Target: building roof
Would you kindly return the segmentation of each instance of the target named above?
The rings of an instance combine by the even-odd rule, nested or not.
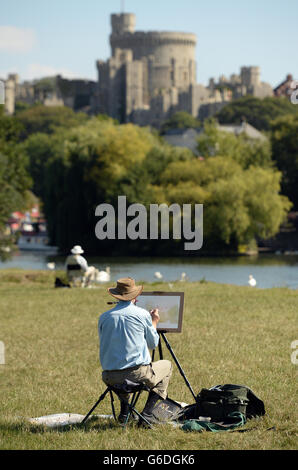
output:
[[[166,132],[163,137],[169,144],[174,146],[187,148],[192,151],[196,155],[198,155],[197,144],[197,139],[202,130],[198,130],[191,128],[186,129],[182,129],[176,128],[178,129],[171,129]]]
[[[240,124],[217,125],[217,128],[221,131],[229,132],[234,134],[235,135],[239,135],[243,133],[244,133],[249,137],[253,139],[259,139],[264,141],[268,139],[259,131],[248,123],[244,121]]]
[[[182,129],[179,128],[175,129],[169,129],[163,136],[167,143],[174,146],[187,148],[191,150],[195,155],[199,156],[199,153],[197,149],[197,139],[199,135],[203,133],[203,129],[192,129],[194,128]],[[264,135],[255,128],[246,122],[242,122],[241,124],[237,124],[217,125],[217,128],[221,131],[228,132],[232,133],[237,136],[244,133],[251,139],[258,139],[262,141],[266,141],[267,139],[265,135]]]
[[[286,79],[273,89],[274,93],[278,92],[279,90],[284,88],[284,87],[289,85],[293,80],[293,76],[292,74],[288,74],[286,77]]]

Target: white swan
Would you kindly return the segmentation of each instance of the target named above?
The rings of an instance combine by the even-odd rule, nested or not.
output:
[[[47,263],[47,268],[51,270],[54,270],[55,268],[55,263],[54,262],[51,262]]]
[[[96,274],[96,282],[109,282],[111,277],[110,274],[110,267],[106,267],[106,270],[104,271],[98,271]]]
[[[255,287],[257,283],[257,282],[252,275],[249,275],[249,279],[248,282],[251,287]]]
[[[164,278],[163,277],[163,275],[159,272],[155,272],[154,274],[155,278],[160,279]]]

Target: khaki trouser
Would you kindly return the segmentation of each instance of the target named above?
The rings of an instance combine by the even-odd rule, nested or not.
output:
[[[172,365],[170,361],[166,360],[160,360],[148,365],[142,365],[127,369],[110,371],[103,371],[102,376],[103,381],[108,385],[122,384],[125,379],[140,383],[143,383],[154,392],[158,394],[162,399],[166,399],[167,395],[167,390],[172,371]],[[118,394],[121,399],[128,400],[129,394]]]

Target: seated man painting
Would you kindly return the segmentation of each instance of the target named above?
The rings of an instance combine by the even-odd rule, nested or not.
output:
[[[98,328],[100,347],[100,361],[103,369],[102,378],[107,385],[121,384],[127,379],[131,381],[144,384],[150,389],[149,395],[142,414],[149,422],[154,420],[152,410],[159,399],[163,400],[167,398],[167,390],[172,371],[172,363],[167,360],[161,360],[151,363],[150,349],[158,347],[159,336],[156,330],[159,319],[158,309],[154,309],[150,312],[136,306],[137,298],[144,286],[137,286],[133,278],[123,278],[118,280],[116,288],[109,288],[108,292],[118,300],[114,308],[105,312],[99,317]],[[125,422],[129,411],[127,403],[128,395],[124,393],[119,395],[121,407],[120,414],[118,418],[120,422]]]

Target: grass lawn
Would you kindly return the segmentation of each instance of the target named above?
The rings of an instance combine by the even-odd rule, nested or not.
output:
[[[98,358],[97,322],[99,314],[108,309],[107,302],[110,298],[105,286],[95,289],[53,289],[53,273],[0,270],[0,339],[5,345],[5,364],[0,365],[1,396],[0,401],[0,449],[148,449],[152,450],[239,449],[297,449],[297,366],[291,362],[291,343],[298,338],[297,324],[298,292],[284,288],[263,289],[195,282],[175,283],[174,290],[185,291],[185,307],[182,334],[168,333],[167,337],[195,392],[218,384],[231,383],[248,385],[264,402],[266,410],[264,417],[248,421],[242,429],[250,432],[188,433],[168,425],[158,425],[153,430],[139,429],[132,424],[124,431],[112,420],[94,420],[82,428],[74,426],[61,430],[51,430],[27,424],[26,418],[66,412],[85,414],[104,390]],[[194,400],[175,365],[169,388],[170,398],[192,404]],[[110,402],[107,397],[95,411],[99,414],[111,414]],[[145,290],[170,290],[167,283],[145,284]],[[164,359],[172,359],[164,345]],[[137,408],[142,406],[146,393]]]

